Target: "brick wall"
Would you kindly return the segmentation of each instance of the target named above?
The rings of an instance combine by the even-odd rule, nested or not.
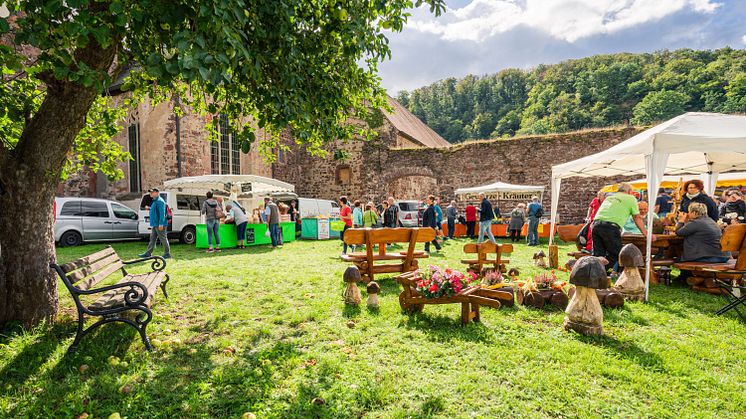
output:
[[[454,198],[454,190],[461,187],[472,187],[499,181],[518,184],[540,185],[545,187],[543,203],[548,211],[551,197],[551,166],[572,160],[607,149],[639,132],[638,128],[615,128],[551,135],[475,142],[457,145],[445,149],[423,148],[389,148],[386,144],[392,144],[391,134],[384,129],[381,141],[373,143],[357,143],[343,146],[350,152],[350,159],[343,163],[333,161],[330,157],[314,158],[297,149],[289,160],[277,168],[276,177],[296,185],[296,190],[300,196],[333,199],[342,194],[361,199],[379,201],[389,195],[404,199],[421,199],[429,192],[449,200]],[[563,182],[560,198],[559,212],[562,222],[579,222],[585,215],[588,204],[600,187],[616,179],[573,178]],[[343,164],[349,165],[352,171],[352,183],[339,186],[335,178],[336,168]],[[518,202],[498,202],[503,211],[512,209]]]

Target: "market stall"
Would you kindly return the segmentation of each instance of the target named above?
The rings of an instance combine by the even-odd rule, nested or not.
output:
[[[670,176],[663,176],[660,183],[660,188],[671,189],[676,188],[681,181],[685,182],[689,180],[699,179],[706,185],[706,191],[710,196],[717,196],[717,189],[738,188],[746,187],[746,172],[721,173],[717,179],[715,186],[716,191],[707,189],[713,185],[708,184],[708,174],[692,175]],[[647,186],[648,182],[647,178],[643,178],[627,182],[636,190],[642,191],[647,190]],[[601,191],[606,192],[616,192],[619,184],[606,185]]]
[[[455,194],[460,202],[472,202],[478,206],[479,204],[479,194],[484,193],[487,198],[494,203],[498,203],[500,209],[503,216],[497,223],[493,223],[491,227],[493,235],[497,237],[506,237],[510,234],[507,229],[507,222],[509,218],[509,212],[519,203],[527,203],[531,202],[533,196],[539,196],[540,200],[543,198],[544,186],[517,185],[499,182],[489,184],[475,187],[465,188],[459,188],[455,190]],[[550,227],[548,222],[539,224],[539,236],[545,238],[549,237]],[[466,226],[462,224],[456,224],[454,236],[466,236]],[[527,223],[522,230],[521,235],[525,236],[527,233]],[[443,222],[443,231],[447,233],[447,223]],[[507,201],[510,205],[506,206]]]
[[[271,239],[266,234],[268,229],[266,224],[262,223],[249,223],[247,225],[245,245],[249,246],[252,245],[271,244]],[[236,228],[234,224],[220,224],[219,231],[221,249],[230,248],[235,248],[237,243]],[[280,225],[282,240],[286,243],[296,240],[295,231],[295,222],[281,222]],[[205,224],[197,224],[196,229],[196,248],[208,248],[207,237],[207,230]]]
[[[746,116],[691,112],[681,115],[636,135],[602,152],[552,167],[552,188],[551,203],[552,224],[556,222],[560,188],[562,179],[576,177],[647,176],[647,190],[657,191],[664,176],[704,175],[706,190],[713,191],[721,172],[743,171],[746,167]],[[646,265],[651,266],[652,235],[646,239]],[[656,194],[650,193],[647,198],[650,209],[654,206]],[[646,301],[649,284],[650,271],[646,270]],[[652,230],[653,218],[649,217],[647,226],[648,232]]]

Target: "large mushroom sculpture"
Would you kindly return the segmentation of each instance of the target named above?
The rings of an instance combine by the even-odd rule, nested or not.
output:
[[[625,268],[613,288],[623,295],[627,301],[644,301],[645,287],[644,283],[640,274],[639,268],[645,266],[644,259],[639,248],[632,244],[628,244],[621,248],[619,255],[619,264]]]
[[[575,285],[575,291],[565,311],[564,330],[573,330],[584,335],[599,335],[603,334],[602,324],[603,320],[603,312],[595,290],[607,288],[608,284],[605,268],[599,259],[591,256],[586,256],[579,259],[574,265],[570,277],[570,283]]]
[[[357,267],[351,266],[346,269],[343,276],[344,281],[347,285],[344,294],[344,300],[345,304],[358,305],[362,302],[362,296],[357,284],[357,283],[362,281],[360,273]]]

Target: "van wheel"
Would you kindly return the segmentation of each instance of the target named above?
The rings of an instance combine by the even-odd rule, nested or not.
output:
[[[63,246],[79,246],[82,242],[82,236],[76,231],[68,231],[61,236],[60,243]]]
[[[196,228],[193,226],[185,226],[182,230],[180,237],[180,242],[186,244],[194,244],[196,241]]]

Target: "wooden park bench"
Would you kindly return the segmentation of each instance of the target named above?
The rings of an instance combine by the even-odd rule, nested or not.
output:
[[[506,266],[510,261],[502,257],[507,253],[512,253],[513,249],[512,244],[494,244],[488,241],[480,244],[469,243],[464,245],[463,251],[467,254],[477,254],[476,258],[466,259],[462,259],[461,262],[468,265],[470,270],[480,275],[484,266],[487,265],[493,266],[495,270],[500,270],[500,272],[507,272]],[[488,256],[493,254],[495,256]]]
[[[419,277],[416,272],[406,272],[396,277],[396,279],[402,286],[404,290],[400,293],[399,300],[401,309],[409,314],[423,311],[424,305],[431,304],[461,304],[461,319],[463,324],[480,320],[480,305],[496,308],[501,308],[501,300],[508,301],[512,304],[513,298],[513,293],[497,290],[488,289],[484,288],[479,285],[467,287],[457,294],[449,297],[432,298],[428,299],[418,293],[416,287]]]
[[[723,263],[695,262],[683,262],[675,263],[673,266],[682,270],[687,270],[692,271],[693,276],[687,280],[688,284],[692,286],[695,290],[713,293],[714,294],[721,294],[722,290],[715,280],[737,281],[741,281],[746,271],[746,224],[736,224],[727,226],[722,235],[720,242],[721,251],[738,252],[737,258]]]
[[[53,263],[49,266],[56,271],[73,297],[78,311],[78,324],[76,336],[68,351],[74,351],[83,337],[100,325],[117,321],[132,325],[139,333],[143,343],[149,351],[152,347],[146,334],[146,328],[152,317],[151,308],[154,294],[159,286],[167,298],[166,285],[170,278],[163,270],[167,264],[163,258],[156,256],[128,261],[122,261],[114,249],[109,246],[103,250],[63,265]],[[151,260],[152,271],[144,274],[128,274],[124,266]],[[115,284],[94,288],[98,283],[112,275],[119,270],[122,276]],[[84,330],[85,315],[103,317]],[[135,313],[134,319],[125,315]]]
[[[365,252],[355,252],[341,256],[342,260],[354,263],[358,268],[363,282],[367,283],[374,280],[374,275],[382,273],[402,273],[416,270],[418,266],[417,258],[429,258],[425,252],[415,250],[416,244],[430,242],[435,239],[435,231],[428,227],[418,227],[416,228],[357,228],[349,229],[344,232],[344,241],[349,245],[366,245]],[[389,253],[386,244],[408,243],[407,250],[397,251]],[[374,251],[374,245],[378,245],[378,250]],[[389,262],[377,264],[375,262]]]

